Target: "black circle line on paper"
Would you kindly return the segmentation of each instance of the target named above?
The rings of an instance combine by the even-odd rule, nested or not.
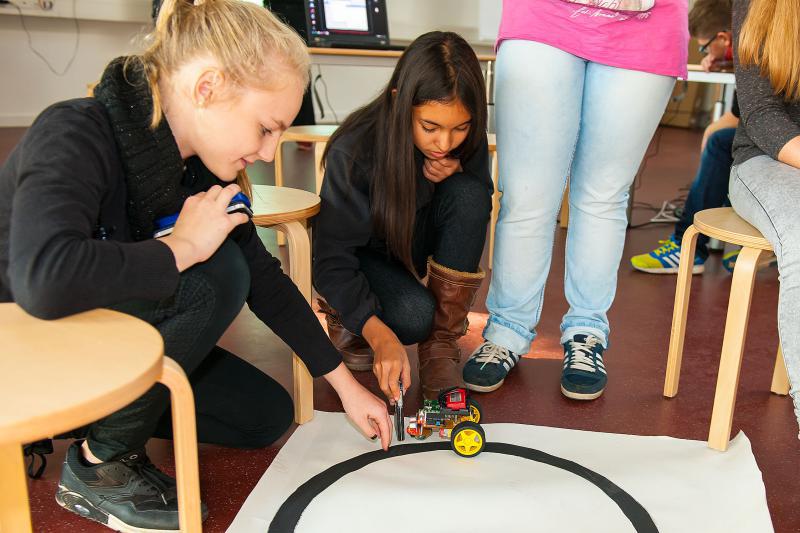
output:
[[[394,445],[387,452],[380,450],[365,453],[332,466],[308,480],[294,491],[279,508],[268,529],[268,533],[290,533],[294,532],[302,514],[314,498],[320,494],[341,478],[366,466],[383,460],[406,455],[441,450],[450,450],[450,443],[446,441],[415,444]],[[585,479],[603,491],[620,509],[629,520],[637,533],[658,533],[658,529],[646,509],[629,494],[605,477],[577,463],[535,449],[504,443],[488,442],[482,453],[496,453],[518,457],[546,464],[569,472]]]

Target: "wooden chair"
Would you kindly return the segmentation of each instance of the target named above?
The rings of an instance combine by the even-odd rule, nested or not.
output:
[[[772,250],[770,243],[753,227],[742,219],[729,207],[701,211],[695,215],[693,224],[684,233],[682,243],[664,390],[664,396],[673,397],[677,394],[685,334],[692,276],[692,268],[697,238],[700,233],[719,240],[742,246],[734,268],[718,376],[708,442],[709,447],[722,451],[727,449],[731,428],[755,275],[761,254]],[[788,395],[789,387],[788,378],[779,346],[772,379],[771,391],[780,395]]]
[[[0,360],[0,505],[0,532],[31,532],[26,479],[21,445],[67,431],[91,423],[124,407],[161,381],[171,392],[172,414],[180,526],[182,531],[201,532],[201,522],[196,429],[192,389],[182,369],[163,353],[163,341],[158,331],[148,324],[129,315],[102,309],[82,313],[58,320],[47,321],[34,318],[12,303],[2,303],[0,307],[0,341],[3,345]]]
[[[320,198],[316,194],[301,190],[285,187],[261,185],[253,185],[253,222],[259,227],[272,227],[285,234],[288,244],[288,252],[290,264],[290,276],[310,305],[311,299],[311,250],[310,237],[306,229],[307,220],[317,214],[320,208]],[[313,380],[305,365],[297,355],[293,353],[293,384],[295,415],[295,421],[300,424],[310,421],[313,417]]]

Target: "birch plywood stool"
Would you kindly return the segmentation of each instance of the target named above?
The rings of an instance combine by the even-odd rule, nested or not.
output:
[[[322,168],[322,157],[329,139],[339,126],[336,125],[313,125],[309,126],[293,126],[288,128],[279,139],[274,161],[275,186],[283,187],[283,158],[282,147],[285,142],[308,142],[313,144],[314,150],[315,192],[319,195],[324,175]],[[279,232],[277,242],[282,247],[285,243],[283,234]]]
[[[91,423],[124,407],[143,394],[158,381],[169,387],[171,398],[180,527],[185,532],[201,532],[201,516],[194,403],[191,387],[182,369],[163,353],[163,341],[157,330],[143,321],[122,313],[101,309],[85,312],[57,320],[47,321],[34,318],[12,303],[2,303],[0,307],[0,341],[3,345],[0,360],[0,499],[0,532],[31,532],[31,524],[21,444],[42,439]],[[78,356],[82,364],[75,364]]]
[[[262,185],[253,185],[253,221],[256,226],[274,228],[285,235],[288,243],[288,252],[290,264],[290,277],[308,302],[311,302],[311,243],[306,227],[307,220],[317,214],[320,208],[320,198],[316,194],[294,188]],[[297,355],[293,353],[293,386],[295,413],[295,421],[300,424],[310,421],[313,416],[313,380],[305,365]]]
[[[731,428],[755,275],[761,255],[772,250],[770,243],[753,227],[737,215],[732,208],[720,208],[701,211],[695,215],[693,224],[685,231],[682,242],[664,391],[664,396],[673,397],[677,394],[685,334],[692,275],[692,268],[697,238],[700,233],[722,241],[742,246],[734,268],[719,369],[708,442],[709,447],[722,451],[727,449]],[[789,382],[779,346],[773,374],[771,392],[782,395],[788,394]]]
[[[274,161],[275,169],[275,185],[279,187],[283,185],[283,166],[282,147],[284,143],[289,141],[300,142],[308,142],[313,143],[314,147],[315,191],[318,194],[320,190],[323,176],[322,167],[322,156],[328,141],[331,136],[339,126],[333,125],[315,125],[313,126],[293,126],[288,128],[279,139]]]
[[[490,134],[487,134],[488,151],[490,155],[491,167],[490,171],[493,184],[492,207],[490,218],[489,233],[489,247],[488,266],[491,270],[493,266],[493,258],[495,238],[495,229],[499,213],[500,203],[500,198],[501,194],[498,189],[499,181],[497,148],[496,141],[496,134]]]

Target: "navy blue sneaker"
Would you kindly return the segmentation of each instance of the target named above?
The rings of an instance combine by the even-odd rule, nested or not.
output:
[[[564,343],[564,361],[561,379],[561,391],[568,398],[579,400],[591,400],[600,396],[606,387],[607,376],[603,361],[603,353],[604,349],[599,338],[590,334],[575,334],[573,339]]]
[[[467,388],[479,392],[490,392],[499,388],[510,370],[519,362],[520,356],[501,346],[495,344],[490,341],[484,341],[472,354],[464,366],[462,375]]]

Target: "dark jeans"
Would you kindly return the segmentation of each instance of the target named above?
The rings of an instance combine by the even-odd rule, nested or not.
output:
[[[705,209],[722,207],[728,203],[728,187],[733,160],[732,153],[732,145],[736,128],[726,128],[717,131],[710,136],[701,157],[701,162],[696,176],[691,186],[684,209],[679,221],[675,225],[674,238],[679,244],[685,231],[693,222],[694,214]],[[709,238],[702,234],[698,236],[696,254],[705,259],[709,256],[707,246]]]
[[[454,174],[436,186],[434,196],[430,204],[417,211],[412,247],[413,263],[419,277],[424,277],[427,271],[427,260],[430,255],[439,264],[461,272],[477,272],[485,241],[487,226],[491,210],[491,193],[485,184],[470,176],[463,174]],[[371,289],[380,302],[382,310],[379,317],[398,337],[403,344],[415,344],[428,338],[431,330],[436,303],[434,295],[410,272],[400,263],[380,251],[365,247],[357,250],[361,270],[367,278]]]
[[[237,245],[227,240],[208,261],[193,267],[181,274],[178,287],[174,295],[162,301],[132,301],[112,307],[144,320],[159,330],[164,340],[165,354],[175,360],[189,376],[195,397],[198,441],[237,447],[264,447],[279,438],[293,421],[293,405],[290,396],[279,384],[256,368],[215,345],[242,308],[250,288],[249,269]],[[87,437],[91,451],[101,460],[108,460],[120,454],[141,448],[151,436],[171,438],[171,429],[168,390],[158,383],[142,396],[124,408],[89,426]]]

